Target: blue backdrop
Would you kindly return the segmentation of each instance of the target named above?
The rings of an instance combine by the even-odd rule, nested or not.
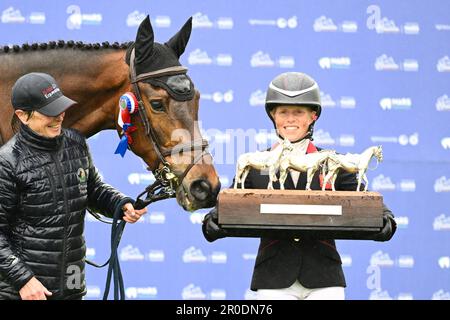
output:
[[[301,71],[311,75],[320,84],[324,109],[316,128],[315,139],[317,145],[345,152],[361,152],[370,145],[383,144],[384,162],[374,171],[369,172],[370,189],[383,193],[385,202],[395,214],[399,228],[394,238],[388,243],[365,241],[338,241],[348,285],[346,293],[348,299],[450,299],[450,109],[450,2],[446,0],[419,1],[355,0],[336,1],[328,0],[241,1],[233,0],[199,1],[97,1],[67,0],[51,1],[1,0],[0,44],[18,44],[62,39],[92,42],[134,41],[138,23],[149,13],[158,42],[165,42],[180,28],[189,16],[194,16],[194,28],[182,62],[202,94],[200,112],[204,134],[210,140],[223,186],[228,186],[234,174],[234,162],[239,152],[253,151],[269,145],[273,139],[272,126],[265,113],[263,103],[268,82],[280,72]],[[206,210],[189,214],[178,207],[173,199],[149,206],[149,213],[140,223],[126,227],[120,252],[128,299],[254,299],[254,293],[248,290],[258,244],[258,239],[225,238],[212,244],[203,239],[200,224]],[[113,153],[118,142],[116,132],[103,132],[89,139],[95,161],[105,180],[134,197],[153,179],[139,158],[130,153],[123,159]],[[109,253],[109,227],[87,217],[86,229],[88,258],[103,262]],[[88,299],[101,298],[107,272],[87,267]],[[239,147],[237,128],[251,137],[243,150]]]

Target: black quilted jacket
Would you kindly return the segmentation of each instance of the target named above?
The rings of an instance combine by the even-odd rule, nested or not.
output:
[[[49,299],[80,299],[85,293],[85,241],[83,235],[85,211],[86,207],[111,217],[116,207],[133,201],[101,181],[98,173],[92,162],[84,137],[74,130],[63,130],[63,134],[56,138],[45,138],[38,135],[26,126],[22,126],[20,131],[0,149],[0,299],[20,299],[18,292],[34,275],[53,295]]]

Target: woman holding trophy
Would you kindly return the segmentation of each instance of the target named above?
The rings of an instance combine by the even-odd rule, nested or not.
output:
[[[340,257],[333,239],[322,240],[303,237],[298,239],[278,239],[262,238],[255,263],[251,285],[251,289],[257,292],[258,299],[267,300],[275,299],[290,300],[324,300],[329,299],[338,300],[345,299],[345,290],[346,284]],[[296,154],[302,155],[314,153],[321,150],[312,143],[315,122],[319,119],[322,110],[320,96],[320,91],[317,82],[306,74],[297,72],[281,73],[270,82],[267,92],[265,104],[266,111],[276,130],[279,137],[290,141]],[[221,229],[217,220],[217,210],[214,209],[204,217],[203,232],[206,239],[211,242],[227,236],[226,230]],[[388,241],[395,233],[396,225],[391,211],[383,204],[383,229],[371,239],[378,241]],[[340,171],[335,180],[334,186],[337,191],[355,191],[358,184],[356,174],[344,171]],[[245,189],[266,189],[270,178],[257,169],[251,169],[245,181]],[[286,189],[305,190],[307,183],[306,173],[290,170],[284,185]],[[321,190],[323,178],[319,169],[314,175],[308,187],[312,190]],[[275,189],[279,189],[279,184],[274,183]],[[365,189],[362,184],[360,190]]]

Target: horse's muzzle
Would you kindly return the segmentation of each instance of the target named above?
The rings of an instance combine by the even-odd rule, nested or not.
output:
[[[201,207],[206,208],[214,206],[216,204],[217,196],[220,190],[220,181],[215,188],[212,188],[210,183],[206,180],[202,179],[199,179],[192,182],[189,189],[190,192],[195,201],[199,203]]]

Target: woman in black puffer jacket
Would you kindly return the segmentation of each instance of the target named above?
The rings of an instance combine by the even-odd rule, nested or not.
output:
[[[47,102],[38,92],[46,93],[57,85],[49,75],[34,73],[20,78],[13,89],[13,105],[22,123],[19,132],[0,149],[0,299],[81,299],[86,292],[85,283],[85,258],[86,248],[83,233],[86,207],[110,217],[119,205],[125,212],[124,221],[135,222],[144,211],[134,210],[132,205],[133,201],[102,181],[93,163],[84,137],[73,129],[60,129],[65,110],[72,105],[73,101],[56,92]],[[31,82],[32,86],[38,88],[37,92],[31,91],[32,100],[22,101],[30,96],[30,89],[24,93],[23,87],[17,86],[20,81]],[[51,109],[47,110],[33,99],[43,99]],[[27,97],[20,99],[26,93]]]

